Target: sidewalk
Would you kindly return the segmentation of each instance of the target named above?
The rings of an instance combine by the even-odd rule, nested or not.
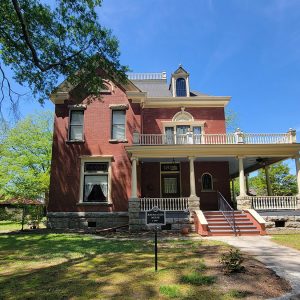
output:
[[[279,276],[284,278],[289,281],[293,289],[291,293],[282,297],[276,298],[277,299],[294,299],[292,300],[300,299],[300,252],[291,248],[279,245],[271,241],[271,237],[267,236],[246,236],[238,237],[217,236],[213,237],[209,237],[206,239],[223,241],[253,256],[258,260],[264,263],[269,268],[275,271]]]

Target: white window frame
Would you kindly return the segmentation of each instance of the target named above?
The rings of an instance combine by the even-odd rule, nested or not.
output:
[[[127,142],[127,112],[125,112],[129,109],[129,105],[127,104],[113,104],[109,105],[109,107],[111,109],[111,113],[110,132],[110,139],[109,141],[113,143],[123,142]],[[123,139],[117,139],[113,138],[113,115],[114,111],[124,111],[125,114],[124,129],[125,130]]]
[[[80,105],[75,105],[73,106],[69,106],[69,121],[68,128],[67,141],[70,142],[84,142],[85,138],[84,140],[85,125],[84,127],[85,121],[84,123],[85,116],[85,112],[86,106]],[[71,116],[73,111],[81,111],[83,114],[82,134],[82,138],[81,140],[71,139]]]
[[[80,183],[79,200],[79,204],[85,204],[89,205],[90,204],[103,205],[111,204],[112,202],[111,196],[112,174],[112,165],[113,156],[109,155],[104,155],[102,156],[81,156],[80,158],[81,162],[80,171]],[[84,194],[83,196],[84,190],[84,177],[85,173],[84,169],[85,163],[90,163],[88,162],[95,163],[108,163],[108,172],[107,170],[108,180],[107,197],[107,201],[105,202],[84,202]],[[97,175],[106,174],[106,173],[95,173],[95,175]]]

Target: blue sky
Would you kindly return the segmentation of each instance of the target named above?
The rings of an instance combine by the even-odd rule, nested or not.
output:
[[[135,72],[154,72],[167,71],[168,76],[181,64],[190,72],[191,88],[213,95],[229,95],[233,98],[229,106],[237,113],[239,126],[246,132],[285,132],[291,127],[300,131],[300,86],[299,82],[300,68],[300,1],[296,0],[191,0],[187,1],[171,0],[104,0],[103,5],[98,11],[100,22],[113,31],[120,41],[121,62]],[[29,103],[23,103],[20,108],[23,116],[34,110],[40,110],[40,106],[30,99]],[[47,103],[44,107],[54,109],[52,103]]]

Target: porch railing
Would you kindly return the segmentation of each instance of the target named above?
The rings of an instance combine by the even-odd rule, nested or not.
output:
[[[140,134],[136,132],[134,134],[134,139],[133,143],[140,145],[157,145],[180,144],[281,144],[296,143],[295,135],[292,136],[290,132],[286,133],[270,134],[261,133],[257,134],[249,133],[242,133],[240,132],[224,134],[194,134],[190,132],[185,134]]]
[[[274,210],[297,209],[297,197],[295,196],[251,196],[252,207],[255,209],[260,210]]]
[[[219,211],[221,211],[223,215],[229,224],[233,231],[236,236],[237,234],[237,230],[235,220],[235,214],[234,210],[227,201],[224,197],[219,191],[218,193],[218,201]]]
[[[182,198],[142,198],[140,199],[141,209],[143,212],[151,209],[156,206],[157,207],[161,210],[170,211],[187,211],[188,209],[188,198],[180,197]]]

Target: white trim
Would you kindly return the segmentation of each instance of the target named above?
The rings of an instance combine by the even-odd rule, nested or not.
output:
[[[95,204],[106,204],[104,203],[111,204],[112,202],[111,195],[112,175],[112,166],[113,156],[111,155],[106,155],[100,156],[102,155],[96,156],[80,156],[81,163],[80,168],[80,183],[79,200],[79,204],[86,204],[83,200],[83,194],[84,174],[84,164],[87,162],[107,162],[108,164],[108,169],[107,173],[108,177],[108,183],[107,198],[107,202],[95,202]]]
[[[187,112],[183,110],[182,110],[178,112],[173,116],[172,121],[173,122],[193,122],[194,120],[194,118],[191,113]],[[183,115],[189,118],[188,120],[181,120],[183,121],[179,120],[181,121],[175,120],[180,116]]]
[[[66,141],[69,142],[84,142],[85,140],[85,112],[86,106],[82,105],[76,105],[78,106],[71,105],[73,106],[67,106],[69,107],[69,111],[68,128],[67,137]],[[81,111],[83,112],[83,116],[82,133],[82,139],[80,140],[76,140],[70,139],[71,130],[70,132],[71,124],[71,115],[72,111]]]

